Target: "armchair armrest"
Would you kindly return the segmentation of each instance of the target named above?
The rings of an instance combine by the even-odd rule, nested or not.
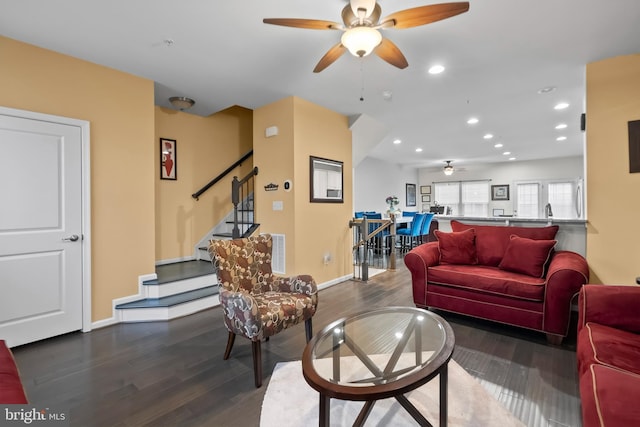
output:
[[[587,262],[580,254],[569,251],[558,251],[552,257],[546,277],[543,329],[547,333],[564,336],[568,333],[572,299],[589,279],[589,271]]]
[[[295,275],[297,276],[285,277],[275,276],[272,284],[270,287],[272,291],[282,292],[299,293],[310,295],[317,295],[317,284],[311,275]]]
[[[640,318],[637,313],[640,309],[640,287],[636,286],[612,285],[586,285],[581,291],[579,297],[579,313],[578,326],[579,330],[588,322],[592,322],[635,333],[640,333]]]
[[[262,328],[263,324],[260,318],[257,301],[249,293],[239,291],[235,292],[221,288],[219,293],[220,302],[224,312],[224,321],[229,331],[239,335],[244,336],[254,341],[262,338]]]
[[[427,273],[428,267],[438,265],[440,256],[438,242],[430,242],[418,246],[407,253],[404,258],[404,263],[410,271],[412,276],[413,299],[417,307],[426,307]]]

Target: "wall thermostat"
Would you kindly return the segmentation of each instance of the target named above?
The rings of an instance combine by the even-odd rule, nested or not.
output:
[[[284,190],[286,191],[290,191],[292,187],[292,181],[290,180],[285,180],[283,186]]]

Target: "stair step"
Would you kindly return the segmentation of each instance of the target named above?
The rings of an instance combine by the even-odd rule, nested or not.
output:
[[[158,298],[148,298],[117,305],[115,309],[126,309],[149,308],[167,308],[171,307],[218,294],[218,286],[216,285],[174,295]]]
[[[215,233],[211,235],[215,237],[219,237],[232,238],[232,233]]]
[[[210,261],[202,260],[194,260],[156,266],[156,273],[157,279],[147,281],[143,282],[143,285],[159,285],[187,279],[216,274]]]

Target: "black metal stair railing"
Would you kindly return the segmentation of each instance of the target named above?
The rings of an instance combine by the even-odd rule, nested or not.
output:
[[[232,182],[231,197],[233,205],[233,226],[232,233],[225,235],[234,238],[245,237],[250,235],[258,228],[259,224],[255,223],[254,206],[254,197],[255,177],[258,173],[258,168],[254,167],[245,177],[238,181],[238,176],[234,176]],[[196,192],[191,195],[196,201],[206,191],[220,181],[246,160],[253,155],[253,150],[251,150]],[[242,234],[240,231],[240,226],[242,226]]]
[[[368,281],[369,275],[369,268],[395,270],[396,266],[396,225],[394,219],[370,219],[366,218],[354,218],[349,223],[349,227],[353,229],[353,241],[354,277],[357,280]]]
[[[251,235],[259,225],[255,221],[254,199],[255,189],[255,177],[258,173],[258,167],[254,167],[252,171],[239,181],[236,175],[232,181],[232,203],[234,207],[232,237],[234,239]],[[239,225],[243,225],[243,233],[240,233]]]

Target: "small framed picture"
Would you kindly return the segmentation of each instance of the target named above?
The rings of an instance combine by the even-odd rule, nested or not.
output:
[[[509,185],[492,185],[491,188],[491,192],[492,200],[503,201],[508,201],[509,199]]]
[[[492,212],[492,216],[495,217],[499,217],[504,215],[504,209],[493,209]]]
[[[406,206],[416,206],[416,184],[411,184],[407,183],[406,186]]]
[[[425,203],[430,203],[431,200],[430,195],[427,195],[423,194],[422,196],[421,194],[422,202]]]
[[[423,194],[431,194],[431,185],[423,185],[425,186],[420,186],[420,193]]]
[[[164,180],[177,180],[176,140],[160,138],[160,178]]]

